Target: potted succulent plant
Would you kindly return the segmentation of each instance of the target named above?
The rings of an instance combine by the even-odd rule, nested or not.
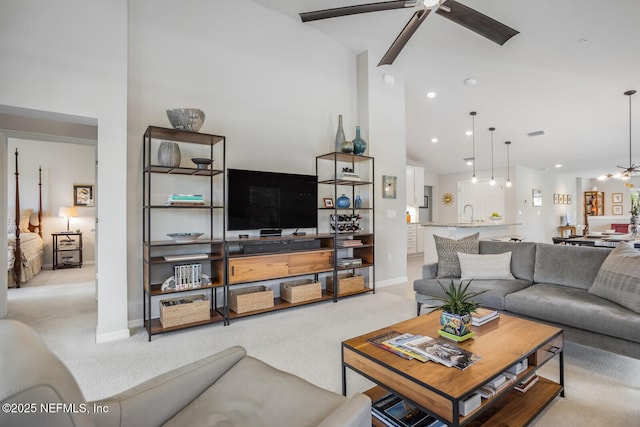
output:
[[[444,292],[444,296],[440,297],[432,296],[433,299],[441,302],[441,304],[432,308],[431,312],[442,310],[440,321],[441,325],[440,331],[442,335],[449,337],[449,335],[462,338],[460,340],[472,337],[472,332],[471,328],[472,324],[472,320],[471,313],[475,312],[480,305],[476,302],[472,301],[473,298],[487,291],[473,292],[468,291],[471,281],[470,279],[465,285],[462,280],[456,285],[452,279],[448,287],[445,287],[439,280],[438,283]]]

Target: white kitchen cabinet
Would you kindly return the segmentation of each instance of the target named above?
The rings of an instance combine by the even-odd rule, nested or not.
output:
[[[417,224],[407,224],[407,254],[409,255],[417,253]]]
[[[417,230],[416,249],[417,253],[423,253],[425,249],[425,227],[424,227],[419,224],[417,224]]]
[[[407,206],[416,207],[422,206],[424,203],[424,176],[425,168],[414,166],[406,166]]]

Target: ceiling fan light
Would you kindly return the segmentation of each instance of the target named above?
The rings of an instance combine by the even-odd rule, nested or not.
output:
[[[490,181],[490,185],[493,186],[497,185],[496,184],[496,182],[494,178],[492,177]]]
[[[506,187],[512,187],[512,182],[509,180],[505,183]]]
[[[477,177],[474,175],[473,174],[471,181],[471,182],[475,184],[476,182],[477,184]]]
[[[613,173],[613,178],[617,179],[621,179],[623,175],[619,172],[618,172],[614,174]]]

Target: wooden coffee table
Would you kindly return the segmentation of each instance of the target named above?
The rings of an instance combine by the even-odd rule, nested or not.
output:
[[[483,357],[464,371],[432,362],[423,363],[416,360],[407,360],[371,344],[367,340],[385,332],[394,330],[403,333],[418,334],[438,338],[440,312],[433,312],[342,342],[342,393],[346,396],[346,367],[375,382],[378,386],[365,392],[374,400],[390,391],[414,403],[451,426],[525,426],[559,395],[564,397],[563,334],[562,329],[504,314],[499,319],[479,327],[474,327],[475,337],[457,345]],[[480,407],[464,417],[459,412],[459,402],[524,358],[528,359],[528,368],[517,375],[516,382],[489,399],[483,399]],[[531,374],[555,356],[559,357],[559,383],[543,377],[524,394],[512,390],[519,380]]]

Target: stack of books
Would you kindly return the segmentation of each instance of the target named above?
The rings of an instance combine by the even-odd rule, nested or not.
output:
[[[342,247],[349,247],[362,246],[363,244],[361,240],[352,239],[349,239],[345,240],[339,240],[337,244],[337,246]]]
[[[504,372],[504,373],[497,376],[477,390],[481,397],[487,399],[491,398],[504,389],[515,382],[516,376],[508,372]]]
[[[337,260],[337,265],[340,267],[362,266],[362,259],[358,258],[348,257],[344,258],[341,258]]]
[[[204,200],[203,195],[195,194],[169,194],[168,198],[165,205],[172,206],[187,205],[185,206],[196,205],[203,205],[205,204]]]
[[[358,173],[352,172],[342,172],[340,176],[339,174],[339,179],[353,181],[359,181],[361,180]]]
[[[481,307],[476,310],[476,312],[472,313],[472,326],[480,326],[499,318],[499,314],[497,310],[490,309]]]
[[[519,382],[513,389],[521,393],[524,393],[530,389],[539,379],[538,375],[534,374]]]
[[[414,405],[414,404],[390,393],[377,400],[372,403],[372,415],[386,426],[397,427],[437,427],[446,426],[446,424],[438,420]]]

